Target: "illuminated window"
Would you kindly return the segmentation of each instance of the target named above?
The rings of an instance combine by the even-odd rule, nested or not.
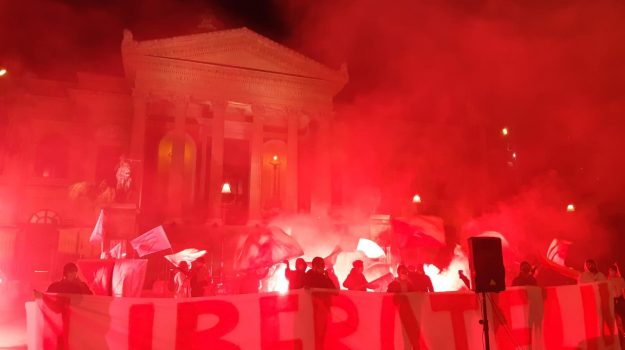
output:
[[[33,170],[33,175],[38,177],[51,178],[63,178],[67,176],[68,159],[69,155],[69,149],[65,138],[60,135],[56,134],[43,137],[37,146]]]
[[[42,210],[37,212],[31,217],[31,218],[29,222],[32,224],[50,224],[57,225],[61,222],[58,216],[55,212],[48,210]]]

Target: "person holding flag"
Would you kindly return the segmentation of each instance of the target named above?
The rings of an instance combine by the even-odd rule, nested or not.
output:
[[[289,283],[289,290],[300,289],[304,287],[304,279],[306,274],[307,264],[303,258],[297,258],[295,265],[295,270],[291,270],[289,262],[288,260],[283,261],[286,265],[285,276]]]
[[[189,274],[189,269],[188,265],[186,261],[181,261],[177,268],[178,270],[174,276],[175,292],[175,298],[186,298],[191,296],[191,290]]]

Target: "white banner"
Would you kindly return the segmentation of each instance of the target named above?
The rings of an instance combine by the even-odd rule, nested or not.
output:
[[[315,290],[299,290],[282,295],[277,293],[237,295],[182,299],[132,298],[116,298],[97,296],[67,296],[45,295],[35,302],[27,303],[29,349],[117,349],[303,349],[405,349],[483,349],[480,298],[470,293],[396,294]],[[620,349],[607,283],[576,286],[566,286],[554,288],[519,287],[497,294],[491,294],[487,300],[491,349]]]

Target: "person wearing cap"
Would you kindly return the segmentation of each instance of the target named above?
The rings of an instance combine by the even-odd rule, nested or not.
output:
[[[397,293],[412,292],[416,291],[416,290],[410,281],[409,274],[408,276],[409,271],[405,265],[399,265],[397,269],[397,277],[388,285],[387,292],[390,293]]]
[[[532,267],[529,262],[523,261],[520,265],[520,270],[518,275],[514,278],[512,282],[512,286],[537,286],[538,284],[536,279],[533,275],[533,271]]]
[[[315,257],[312,261],[312,268],[308,271],[306,273],[304,277],[304,288],[316,288],[333,289],[337,288],[329,277],[327,272],[325,269],[325,263],[323,258],[319,257]]]
[[[49,293],[76,294],[86,294],[90,295],[93,294],[87,285],[87,284],[82,281],[78,278],[78,268],[76,264],[70,262],[64,265],[63,270],[63,278],[60,280],[51,284],[48,288],[46,292]]]
[[[353,267],[343,283],[343,287],[347,288],[348,290],[365,291],[368,289],[376,289],[378,286],[367,281],[367,280],[363,273],[364,269],[364,264],[362,260],[355,260],[352,264]]]

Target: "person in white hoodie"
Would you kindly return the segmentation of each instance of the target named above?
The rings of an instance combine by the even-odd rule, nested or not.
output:
[[[606,277],[603,273],[598,270],[596,262],[592,259],[587,259],[585,263],[585,271],[581,273],[578,279],[578,284],[591,283],[603,281],[606,281]]]

